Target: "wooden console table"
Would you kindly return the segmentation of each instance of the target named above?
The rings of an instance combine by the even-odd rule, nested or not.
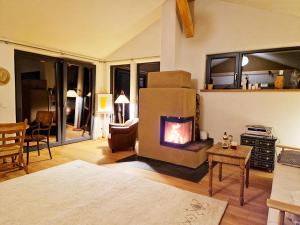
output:
[[[221,143],[218,143],[212,147],[208,150],[207,151],[208,155],[209,169],[209,196],[212,196],[212,188],[213,172],[213,168],[218,162],[219,164],[219,181],[223,180],[222,179],[222,165],[223,163],[228,164],[239,166],[241,170],[240,171],[240,205],[243,206],[244,202],[244,194],[245,172],[245,167],[246,169],[246,188],[248,188],[249,182],[250,155],[253,147],[249,146],[246,146],[242,145],[238,146],[236,150],[228,149],[223,149]]]

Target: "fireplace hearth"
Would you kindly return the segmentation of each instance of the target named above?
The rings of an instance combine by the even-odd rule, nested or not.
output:
[[[171,147],[176,148],[181,148],[186,146],[192,142],[193,140],[194,121],[194,117],[177,117],[161,116],[160,123],[160,144],[162,145]]]

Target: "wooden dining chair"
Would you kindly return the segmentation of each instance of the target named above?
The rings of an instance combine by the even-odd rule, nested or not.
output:
[[[0,164],[5,167],[9,168],[9,164],[13,165],[12,166],[11,170],[17,166],[21,169],[24,169],[27,174],[28,170],[27,166],[24,161],[23,156],[23,147],[26,130],[27,124],[27,120],[23,121],[25,122],[15,123],[4,123],[0,124],[0,159],[6,160],[4,159],[9,158],[11,158],[11,163],[6,163]]]
[[[27,158],[27,166],[29,162],[29,143],[32,142],[36,142],[37,149],[38,151],[38,155],[40,155],[40,142],[43,142],[47,144],[48,151],[49,153],[50,159],[52,159],[51,148],[50,150],[49,140],[53,119],[53,112],[49,111],[38,111],[36,115],[36,119],[35,120],[28,130],[27,133],[25,137],[26,146]]]

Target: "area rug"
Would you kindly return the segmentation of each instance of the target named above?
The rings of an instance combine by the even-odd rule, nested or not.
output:
[[[226,202],[179,189],[175,187],[121,172],[117,169],[108,168],[77,160],[72,162],[0,183],[0,204],[5,207],[0,207],[0,225],[7,225],[120,225],[218,225],[227,206]]]
[[[142,157],[136,155],[132,155],[132,156],[127,157],[117,161],[119,163],[123,163],[127,165],[142,169],[153,171],[163,174],[183,179],[197,183],[208,173],[208,163],[206,162],[197,168],[195,169],[190,168],[173,164],[166,162],[158,160]]]
[[[27,147],[29,151],[30,152],[37,151],[37,146],[35,145],[33,146],[28,146],[30,147],[24,146],[23,148],[23,152],[26,153],[27,151]],[[46,148],[47,148],[47,144],[40,144],[39,147],[40,150],[42,150]]]

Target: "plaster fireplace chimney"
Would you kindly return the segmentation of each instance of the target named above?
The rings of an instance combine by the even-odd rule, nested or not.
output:
[[[139,148],[137,152],[139,156],[147,157],[193,168],[195,168],[202,164],[207,159],[206,151],[191,150],[187,147],[194,141],[194,125],[196,109],[196,90],[191,88],[191,74],[184,71],[167,71],[163,72],[153,72],[148,74],[148,88],[140,89],[139,96]]]

